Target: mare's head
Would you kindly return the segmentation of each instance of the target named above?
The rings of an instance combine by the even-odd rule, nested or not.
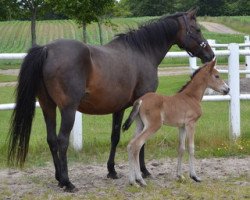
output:
[[[201,59],[203,63],[211,61],[214,57],[214,54],[210,46],[206,40],[204,38],[198,25],[196,21],[196,17],[197,9],[190,9],[190,10],[186,12],[182,15],[178,17],[179,30],[177,34],[176,41],[177,45],[182,49],[186,50],[191,56],[195,56]]]
[[[218,71],[214,68],[216,61],[216,59],[213,59],[212,61],[205,64],[202,68],[204,68],[206,74],[207,86],[208,87],[212,89],[225,95],[229,93],[230,90],[227,84],[221,79]]]

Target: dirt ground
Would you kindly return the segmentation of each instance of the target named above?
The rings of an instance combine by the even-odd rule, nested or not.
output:
[[[213,32],[219,33],[230,34],[240,34],[240,32],[238,32],[222,24],[211,22],[200,22],[198,23],[205,27],[208,31]]]
[[[54,179],[54,168],[50,162],[46,167],[32,168],[21,171],[17,170],[0,170],[0,191],[5,192],[0,198],[7,199],[22,199],[25,195],[30,194],[38,197],[51,190],[61,195],[69,195],[63,189],[58,187],[57,183]],[[114,180],[109,179],[105,176],[107,175],[106,165],[104,164],[85,165],[85,164],[76,163],[76,164],[69,164],[69,175],[73,183],[75,184],[79,191],[71,195],[83,195],[87,193],[94,193],[101,198],[103,190],[113,187],[122,192],[126,192],[126,187],[128,187],[128,164],[120,164],[116,166],[118,172],[121,178]],[[250,156],[243,158],[220,158],[202,159],[196,160],[195,166],[196,164],[197,173],[202,179],[203,182],[220,180],[221,181],[228,181],[229,179],[234,180],[231,184],[250,187]],[[176,172],[177,160],[168,158],[160,161],[154,160],[147,163],[148,168],[152,174],[151,178],[146,179],[146,182],[151,182],[151,184],[161,187],[169,187],[171,183],[176,181]],[[184,162],[184,174],[188,179],[188,166],[187,162]],[[249,192],[249,196],[245,196],[247,200],[250,197],[250,190]],[[243,177],[239,182],[238,177]]]

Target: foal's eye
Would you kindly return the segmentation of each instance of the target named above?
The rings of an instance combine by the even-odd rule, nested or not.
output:
[[[218,79],[220,78],[219,75],[215,75],[215,78]]]

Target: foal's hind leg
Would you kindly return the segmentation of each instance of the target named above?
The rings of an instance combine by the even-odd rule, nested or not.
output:
[[[75,188],[75,187],[69,180],[68,174],[67,157],[67,151],[69,143],[69,139],[70,133],[72,129],[74,122],[76,110],[76,108],[72,106],[73,107],[69,107],[69,106],[65,108],[62,108],[61,111],[61,125],[60,130],[58,136],[59,159],[60,160],[61,172],[60,182],[62,186],[66,186],[65,191],[72,192],[74,192]]]
[[[127,148],[128,152],[129,160],[129,181],[131,185],[136,185],[136,181],[140,183],[142,186],[146,185],[146,183],[143,179],[140,172],[139,153],[141,148],[149,137],[149,136],[153,134],[161,127],[161,123],[157,123],[153,125],[151,125],[144,130],[139,134],[132,139],[129,143]]]
[[[145,163],[144,154],[145,144],[144,144],[141,149],[140,152],[139,157],[140,169],[142,173],[143,178],[146,178],[150,176],[151,175],[149,171],[147,169]],[[144,127],[144,125],[139,116],[138,118],[137,116],[136,121],[136,130],[135,135],[137,135],[141,133]]]
[[[115,158],[116,148],[119,142],[120,138],[120,134],[122,121],[124,113],[124,110],[122,110],[122,111],[114,113],[113,113],[112,117],[113,117],[112,127],[111,142],[111,146],[109,158],[107,163],[107,167],[109,172],[107,176],[109,178],[116,179],[118,178],[117,173],[115,170],[114,166],[115,164],[114,160]]]

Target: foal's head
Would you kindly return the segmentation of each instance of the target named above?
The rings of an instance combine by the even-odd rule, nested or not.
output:
[[[230,89],[229,88],[227,84],[221,79],[218,71],[214,68],[216,61],[216,59],[215,59],[210,62],[205,64],[203,67],[206,72],[207,76],[206,77],[207,83],[207,87],[211,88],[212,89],[225,95],[228,94]]]
[[[211,48],[208,43],[204,38],[198,25],[196,21],[196,15],[197,9],[191,9],[179,17],[178,18],[179,30],[180,30],[177,35],[177,45],[181,48],[186,50],[189,54],[189,55],[199,57],[202,61],[203,62],[207,62],[211,61],[214,57],[214,54]]]

